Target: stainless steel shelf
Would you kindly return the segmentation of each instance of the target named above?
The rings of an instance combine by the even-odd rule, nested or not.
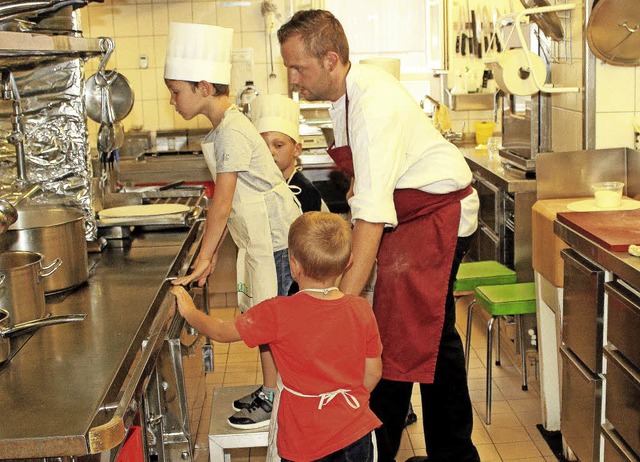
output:
[[[0,68],[27,68],[37,64],[42,61],[48,61],[65,57],[74,58],[89,57],[101,54],[99,39],[62,35],[38,34],[27,32],[0,31]]]

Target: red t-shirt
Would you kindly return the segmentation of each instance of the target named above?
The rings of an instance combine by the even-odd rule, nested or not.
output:
[[[346,447],[382,424],[369,407],[369,393],[363,385],[365,359],[381,356],[382,348],[376,321],[369,303],[360,297],[348,295],[336,300],[320,300],[302,292],[290,297],[277,297],[260,303],[235,320],[235,325],[245,343],[250,347],[269,344],[285,387],[306,395],[316,395],[344,388],[359,401],[360,406],[357,410],[349,406],[341,394],[318,410],[319,398],[300,397],[283,389],[279,405],[277,445],[280,457],[301,462],[318,459]]]

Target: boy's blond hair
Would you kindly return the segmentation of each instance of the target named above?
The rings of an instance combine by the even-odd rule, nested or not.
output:
[[[289,252],[300,264],[306,276],[315,280],[322,280],[332,277],[337,277],[342,274],[348,265],[351,253],[351,229],[349,223],[339,215],[331,213],[313,211],[304,213],[291,224],[288,237]]]

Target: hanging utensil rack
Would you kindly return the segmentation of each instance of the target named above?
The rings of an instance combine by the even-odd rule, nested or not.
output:
[[[542,14],[554,12],[567,12],[566,16],[563,15],[565,23],[571,23],[571,16],[570,12],[576,8],[576,3],[566,3],[540,7],[527,8],[513,15],[515,30],[528,67],[532,70],[533,66],[531,58],[528,52],[529,50],[522,28],[522,23],[526,22],[525,17],[535,14]],[[539,91],[546,93],[572,93],[580,92],[580,87],[560,87],[540,81],[535,72],[531,73],[532,80]],[[563,58],[566,63],[567,47],[571,47],[570,43],[571,35],[566,33],[566,28],[564,38],[560,41],[565,48]],[[572,53],[569,50],[569,58]]]

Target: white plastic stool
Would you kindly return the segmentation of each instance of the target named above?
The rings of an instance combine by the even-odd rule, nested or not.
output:
[[[227,423],[227,418],[234,413],[231,402],[254,392],[258,385],[214,388],[208,438],[209,440],[210,462],[231,462],[231,456],[225,449],[239,448],[268,447],[268,427],[252,430],[240,430],[232,427]]]

